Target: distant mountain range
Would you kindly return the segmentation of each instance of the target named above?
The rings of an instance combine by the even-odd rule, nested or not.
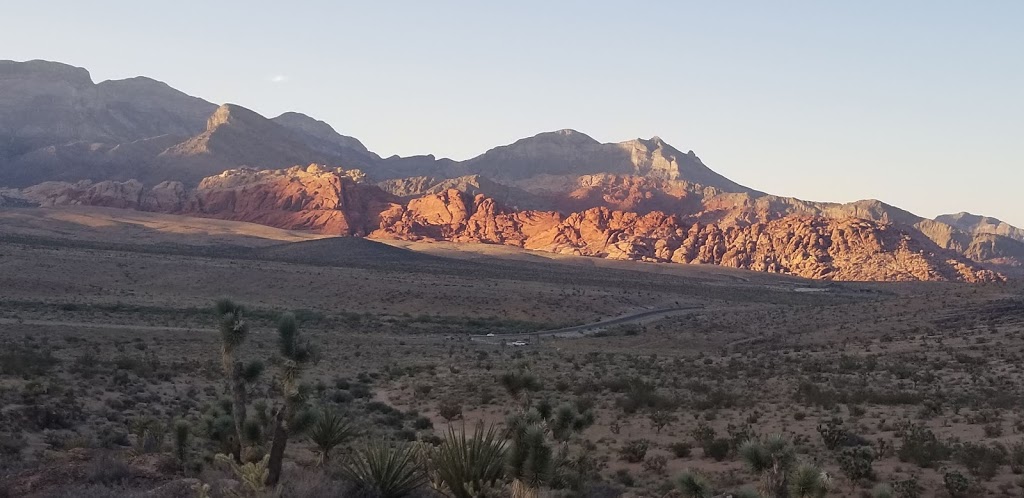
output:
[[[825,279],[860,280],[940,280],[989,281],[1020,273],[1024,259],[1024,231],[995,219],[963,213],[927,219],[873,199],[846,204],[810,202],[766,194],[732,181],[707,167],[692,151],[682,152],[657,137],[605,144],[574,130],[547,132],[495,148],[463,162],[426,156],[384,158],[367,149],[358,139],[340,134],[324,122],[292,111],[269,119],[236,104],[215,105],[144,77],[94,83],[87,70],[48,61],[0,62],[0,187],[0,206],[91,204],[233,219],[340,234],[504,244],[555,252],[649,261],[716,264]]]

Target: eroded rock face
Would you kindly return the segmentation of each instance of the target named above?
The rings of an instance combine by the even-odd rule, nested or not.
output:
[[[997,273],[978,268],[966,259],[944,250],[919,234],[898,229],[893,226],[855,218],[835,219],[795,215],[743,227],[684,222],[679,216],[654,211],[644,214],[600,208],[593,208],[563,216],[555,212],[533,211],[503,212],[492,200],[479,195],[471,199],[455,189],[411,201],[398,218],[388,219],[374,235],[420,240],[424,239],[503,244],[557,253],[628,260],[690,264],[712,264],[758,271],[788,274],[817,279],[893,281],[936,280],[977,282],[999,280]]]
[[[258,223],[281,228],[311,230],[324,233],[362,236],[379,227],[382,214],[399,208],[396,198],[374,186],[361,183],[362,174],[357,171],[345,171],[312,165],[308,167],[295,167],[283,170],[265,170],[237,169],[204,179],[181,208],[180,213],[184,214]]]
[[[510,245],[533,250],[625,260],[688,264],[709,264],[818,279],[893,281],[932,280],[975,282],[1001,280],[998,274],[978,267],[968,259],[939,246],[914,228],[845,216],[828,217],[805,214],[768,214],[754,210],[749,218],[735,214],[747,212],[742,203],[722,203],[738,211],[707,222],[708,206],[699,204],[703,212],[666,212],[650,209],[656,205],[683,206],[690,196],[718,195],[678,183],[658,190],[664,197],[651,196],[637,179],[614,177],[582,182],[574,193],[579,210],[565,212],[509,208],[487,195],[448,188],[404,200],[364,181],[361,172],[312,166],[275,170],[236,169],[203,179],[195,190],[189,191],[180,182],[163,182],[147,190],[138,181],[112,182],[45,183],[23,190],[21,196],[44,205],[88,205],[128,208],[259,223],[281,228],[308,230],[331,234]],[[992,250],[979,246],[978,253]]]
[[[142,183],[135,180],[130,180],[125,182],[105,181],[94,183],[88,180],[74,183],[64,182],[47,182],[22,189],[22,196],[42,206],[80,205],[135,209],[139,207],[143,189]]]

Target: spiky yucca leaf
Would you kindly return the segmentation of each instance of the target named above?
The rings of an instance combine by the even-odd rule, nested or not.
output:
[[[417,447],[405,445],[392,448],[386,441],[378,440],[357,451],[342,468],[342,474],[360,490],[382,498],[399,498],[409,495],[426,481],[426,475],[417,458]]]
[[[431,465],[436,476],[435,485],[441,491],[455,498],[474,498],[480,491],[491,487],[504,478],[506,446],[503,433],[494,426],[485,428],[481,422],[474,427],[472,437],[468,437],[464,425],[458,433],[451,426],[443,442],[431,455]]]
[[[711,498],[714,493],[710,483],[705,477],[693,471],[687,470],[676,479],[676,487],[686,498]]]
[[[529,485],[520,480],[516,479],[510,484],[508,489],[510,498],[538,498],[539,494],[539,490],[535,487]]]
[[[229,299],[221,299],[215,302],[215,311],[218,316],[218,327],[225,349],[232,349],[242,343],[245,339],[248,333],[248,325],[244,318],[244,308],[236,303]]]
[[[824,498],[828,493],[831,487],[831,478],[819,468],[815,466],[806,464],[802,464],[795,468],[789,478],[789,493],[792,498]]]
[[[335,411],[326,410],[321,412],[307,432],[309,437],[317,446],[319,450],[319,463],[328,462],[331,450],[350,439],[355,431],[350,421]]]

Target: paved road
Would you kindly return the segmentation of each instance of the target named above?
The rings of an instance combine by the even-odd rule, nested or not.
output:
[[[659,318],[693,311],[703,308],[696,307],[683,307],[663,308],[634,313],[610,318],[592,323],[569,327],[521,334],[509,334],[505,337],[498,335],[492,337],[476,335],[470,337],[471,340],[479,342],[499,343],[504,339],[530,337],[580,338],[612,326],[622,325],[637,324],[653,318]]]
[[[183,327],[141,325],[86,322],[76,322],[27,319],[23,320],[4,318],[0,318],[0,324],[15,324],[31,326],[50,326],[74,328],[93,328],[119,330],[152,331],[197,332],[209,332],[214,329],[206,329],[199,327],[193,327],[189,328]]]

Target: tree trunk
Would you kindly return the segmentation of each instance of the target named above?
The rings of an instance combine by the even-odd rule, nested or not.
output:
[[[243,429],[247,414],[245,381],[243,375],[243,367],[241,362],[234,362],[233,369],[230,375],[233,402],[232,411],[236,434],[236,441],[234,452],[235,459],[238,463],[242,463],[241,455],[242,453]]]
[[[280,478],[283,459],[288,437],[288,428],[287,424],[289,415],[288,403],[287,400],[279,410],[275,418],[275,427],[268,465],[268,477],[266,483],[269,486],[276,485]]]

